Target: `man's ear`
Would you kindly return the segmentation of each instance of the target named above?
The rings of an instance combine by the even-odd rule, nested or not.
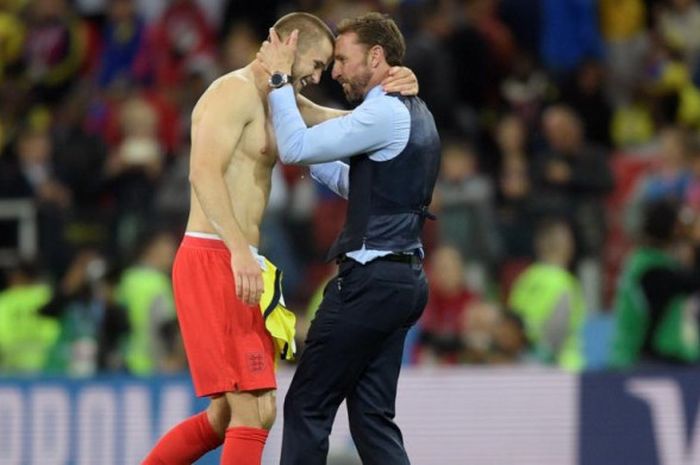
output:
[[[376,45],[371,48],[369,52],[370,62],[370,67],[374,68],[378,67],[384,59],[384,50],[380,45]]]

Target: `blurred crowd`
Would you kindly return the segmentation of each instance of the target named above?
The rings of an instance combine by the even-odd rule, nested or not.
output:
[[[431,291],[428,308],[407,342],[405,361],[412,364],[548,364],[572,371],[595,368],[693,364],[700,360],[697,301],[700,226],[700,3],[695,0],[261,0],[0,0],[0,297],[0,374],[45,373],[87,376],[100,372],[128,372],[140,375],[185,370],[186,364],[176,322],[169,272],[188,213],[189,115],[199,96],[216,77],[252,61],[271,24],[285,12],[302,10],[316,14],[333,27],[342,19],[374,10],[388,13],[399,23],[408,44],[404,63],[418,75],[421,96],[435,115],[443,143],[442,168],[431,208],[439,220],[427,223],[424,237]],[[289,306],[298,313],[300,343],[334,265],[322,260],[344,221],[345,201],[311,180],[304,168],[278,165],[273,173],[273,188],[263,224],[260,250],[284,271],[284,290]],[[317,103],[346,109],[341,89],[326,73],[320,85],[304,90]]]

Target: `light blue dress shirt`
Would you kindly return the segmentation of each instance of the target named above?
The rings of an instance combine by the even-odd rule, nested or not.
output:
[[[310,165],[312,177],[325,185],[342,197],[347,198],[349,193],[349,166],[339,160],[362,154],[368,154],[369,158],[378,162],[391,160],[402,152],[408,143],[411,122],[409,110],[398,98],[387,95],[380,86],[373,87],[360,105],[347,115],[331,119],[312,127],[307,128],[297,106],[292,86],[286,85],[269,93],[269,99],[280,158],[284,164]],[[389,251],[369,250],[363,249],[347,253],[349,257],[363,264],[381,256],[400,251]]]

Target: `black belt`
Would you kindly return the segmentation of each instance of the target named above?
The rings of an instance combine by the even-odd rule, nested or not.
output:
[[[386,255],[382,256],[372,259],[368,264],[374,261],[385,261],[402,263],[414,265],[419,265],[423,262],[421,258],[417,253],[407,254],[400,254],[393,253]],[[336,264],[342,264],[350,261],[358,263],[354,259],[344,254],[339,256],[336,260]]]

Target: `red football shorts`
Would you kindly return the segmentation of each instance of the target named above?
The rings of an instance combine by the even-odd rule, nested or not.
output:
[[[230,262],[230,252],[222,240],[194,237],[186,235],[181,242],[173,264],[173,287],[177,314],[196,395],[202,397],[231,392],[276,388],[274,365],[275,350],[271,336],[266,330],[260,307],[246,305],[236,297],[234,279]]]

